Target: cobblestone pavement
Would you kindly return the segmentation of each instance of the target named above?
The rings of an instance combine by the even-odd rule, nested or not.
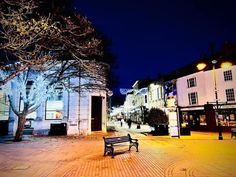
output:
[[[217,133],[192,132],[192,136],[182,136],[179,138],[174,138],[167,136],[146,136],[140,133],[141,130],[129,129],[124,126],[116,128],[118,131],[106,133],[96,132],[89,136],[85,137],[32,137],[24,141],[17,143],[9,141],[5,141],[5,143],[0,143],[0,177],[67,177],[71,176],[80,177],[209,177],[236,177],[236,139],[231,139],[230,133],[223,133],[224,141],[217,140]],[[140,148],[140,152],[136,152],[134,147],[129,153],[128,146],[121,146],[116,149],[116,155],[114,159],[109,156],[103,156],[104,145],[102,136],[114,136],[125,135],[129,132],[133,138],[139,138]]]

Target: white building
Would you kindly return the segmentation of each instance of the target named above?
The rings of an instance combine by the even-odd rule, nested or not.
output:
[[[32,113],[27,116],[28,122],[28,127],[32,128],[34,134],[49,134],[53,127],[56,128],[65,128],[67,135],[80,135],[78,134],[89,135],[93,131],[101,131],[106,132],[107,118],[107,95],[106,91],[97,89],[75,92],[63,90],[60,94],[49,99],[40,105],[40,106],[36,111]],[[9,106],[9,102],[4,93],[0,89],[0,122],[7,122],[8,126],[8,134],[16,135],[15,134],[17,126],[18,117],[14,113]],[[15,104],[19,106],[20,110],[20,96],[17,88],[13,85],[12,89],[14,89],[14,100]],[[86,80],[81,79],[81,83]],[[74,82],[78,82],[78,80],[74,80]]]
[[[143,112],[144,107],[148,107],[147,88],[148,87],[142,87],[143,85],[142,81],[137,80],[133,85],[131,90],[130,91],[126,93],[126,96],[124,104],[124,111],[125,119],[130,119],[135,122],[143,121]]]
[[[151,83],[150,85],[149,83],[148,90],[148,102],[147,107],[148,109],[155,108],[163,109],[164,107],[164,92],[163,85],[161,84],[155,83]]]
[[[177,89],[177,99],[180,112],[180,117],[181,121],[186,123],[193,128],[198,129],[205,129],[212,130],[216,129],[217,123],[214,113],[214,109],[216,109],[216,102],[215,87],[213,75],[213,69],[208,71],[203,71],[188,75],[177,79],[176,85]],[[225,128],[229,127],[236,126],[236,100],[235,96],[236,92],[236,65],[233,65],[231,68],[226,70],[221,68],[215,70],[216,76],[216,81],[217,91],[219,106],[219,117],[221,121],[221,125]]]

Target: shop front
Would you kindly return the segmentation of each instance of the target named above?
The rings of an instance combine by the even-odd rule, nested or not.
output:
[[[212,104],[207,104],[203,106],[189,107],[179,107],[179,111],[180,125],[182,127],[188,127],[192,130],[207,131],[218,131],[218,119],[221,124],[223,132],[224,131],[230,131],[232,127],[233,128],[236,127],[236,105],[232,105],[222,104],[218,110],[218,114],[216,111],[216,106]]]

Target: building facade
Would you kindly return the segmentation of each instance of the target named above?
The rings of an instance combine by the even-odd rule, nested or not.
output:
[[[162,84],[159,84],[154,82],[150,84],[149,84],[148,88],[148,92],[147,96],[148,100],[147,108],[149,109],[154,108],[158,108],[163,109],[164,107],[164,89]]]
[[[177,99],[178,103],[179,113],[180,122],[196,130],[217,130],[218,122],[218,117],[223,128],[224,129],[229,129],[236,126],[236,100],[235,96],[236,92],[236,66],[234,65],[229,69],[223,69],[221,68],[213,70],[197,72],[177,79],[176,83],[177,91]],[[214,72],[216,77],[216,87],[218,99],[218,112],[217,109],[215,88],[215,84],[213,76]]]
[[[126,120],[130,119],[134,122],[143,122],[144,120],[144,109],[148,107],[148,98],[147,87],[143,87],[142,83],[143,82],[138,80],[133,84],[132,89],[128,90],[130,91],[126,93],[126,96],[124,104],[124,117]]]
[[[53,127],[57,128],[60,127],[65,129],[64,134],[71,135],[89,135],[93,131],[101,131],[106,132],[107,118],[107,92],[104,90],[95,89],[91,90],[85,90],[80,92],[76,92],[65,90],[57,88],[61,90],[55,95],[50,97],[37,108],[37,110],[27,115],[26,127],[32,130],[33,134],[47,135],[53,132]],[[6,96],[2,90],[0,90],[0,121],[4,126],[6,130],[1,134],[8,134],[15,135],[17,126],[18,118],[14,113],[10,107],[9,102]],[[13,84],[12,86],[13,93],[14,97],[13,99],[15,105],[18,105],[19,109],[23,109],[21,107],[20,94],[17,88]],[[78,82],[78,79],[76,79],[71,82]],[[83,78],[79,80],[83,83]]]

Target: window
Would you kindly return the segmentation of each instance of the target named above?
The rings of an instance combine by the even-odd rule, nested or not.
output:
[[[232,89],[226,89],[226,100],[229,101],[235,101],[234,91],[233,87]]]
[[[198,97],[197,92],[191,92],[193,93],[189,93],[188,96],[189,101],[189,105],[194,105],[198,104]]]
[[[0,91],[0,120],[8,120],[9,116],[9,102],[7,97],[2,91],[1,89]]]
[[[64,108],[63,99],[63,92],[62,88],[57,88],[57,89],[56,93],[49,98],[48,99],[46,102],[46,119],[50,120],[55,119],[62,119],[63,117],[63,106]]]
[[[147,103],[147,95],[145,95],[145,103]]]
[[[187,82],[188,88],[195,87],[196,85],[196,78],[195,77],[193,78],[187,79]]]
[[[232,71],[230,70],[226,71],[224,71],[224,79],[225,81],[229,81],[232,80]]]
[[[162,87],[158,87],[157,90],[157,99],[159,100],[163,98],[163,88]]]
[[[149,95],[149,100],[152,101],[152,96],[153,98],[152,94],[153,95],[152,91]]]

